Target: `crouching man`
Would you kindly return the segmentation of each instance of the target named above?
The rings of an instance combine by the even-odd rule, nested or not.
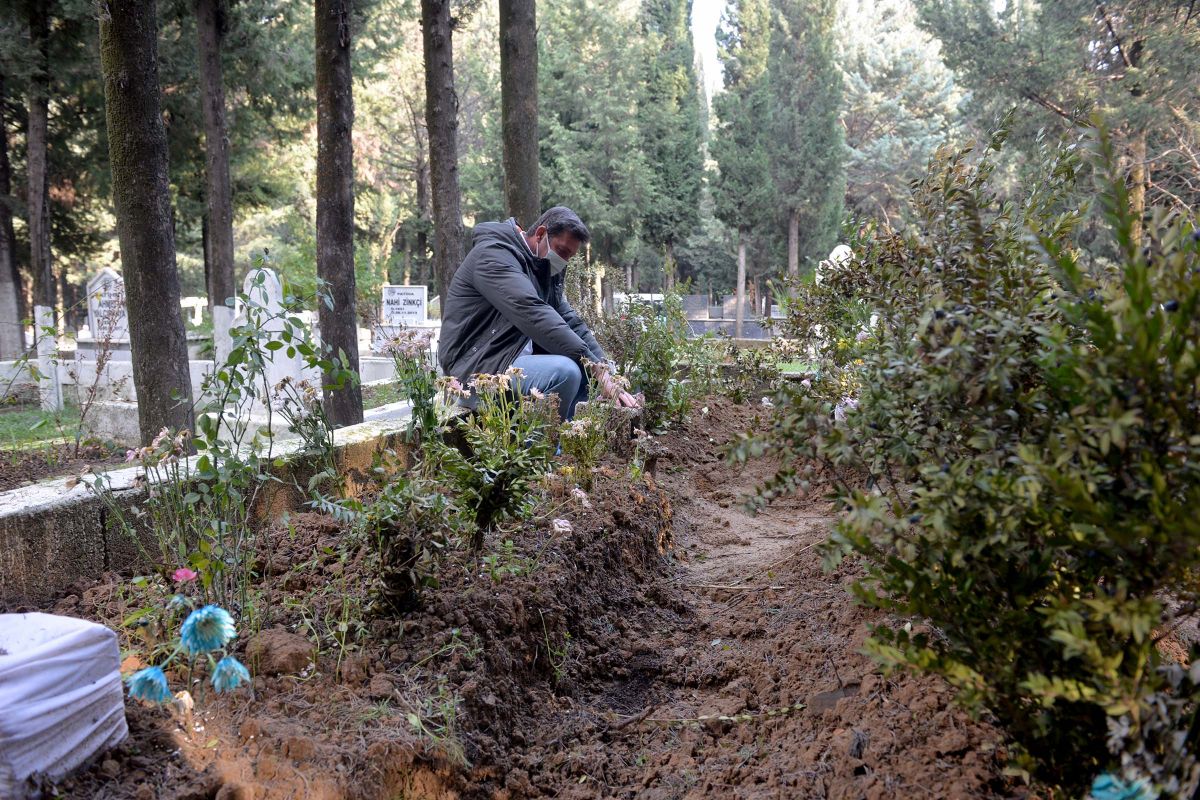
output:
[[[604,396],[626,407],[635,407],[638,401],[623,389],[592,332],[564,296],[564,273],[567,263],[590,238],[589,230],[572,210],[560,206],[546,210],[527,233],[513,221],[483,223],[475,227],[473,247],[456,272],[442,299],[442,325],[438,356],[443,372],[467,386],[475,374],[497,374],[515,366],[525,372],[519,388],[525,394],[534,389],[559,395],[561,419],[571,419],[577,403],[587,398],[589,368]]]

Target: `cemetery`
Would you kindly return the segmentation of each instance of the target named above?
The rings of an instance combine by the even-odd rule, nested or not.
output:
[[[755,0],[356,2],[349,0],[56,0],[0,4],[0,800],[535,800],[1006,798],[1017,800],[1200,800],[1200,83],[1200,8],[1165,1]]]

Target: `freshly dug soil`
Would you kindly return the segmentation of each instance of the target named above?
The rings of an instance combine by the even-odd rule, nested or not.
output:
[[[26,450],[0,450],[0,491],[6,491],[28,485],[47,478],[76,475],[86,467],[101,468],[119,465],[124,462],[124,453],[106,445],[94,444],[82,445],[78,456],[74,452],[74,446],[69,444],[57,444]]]
[[[822,573],[817,547],[831,524],[827,500],[786,500],[750,517],[740,500],[775,469],[769,458],[740,468],[722,460],[722,448],[765,412],[712,399],[683,426],[659,438],[656,471],[633,481],[623,463],[600,469],[587,503],[549,493],[533,522],[505,527],[488,540],[485,561],[460,551],[448,558],[419,610],[398,619],[364,616],[372,557],[345,528],[326,516],[299,513],[271,530],[257,602],[259,631],[238,646],[242,657],[253,653],[254,695],[214,696],[195,688],[195,710],[128,706],[130,741],[52,789],[60,796],[118,798],[593,798],[994,797],[1017,793],[1001,777],[1003,758],[999,732],[952,707],[950,690],[936,678],[881,677],[859,651],[869,624],[889,621],[854,605],[846,589],[855,570]],[[119,623],[139,605],[115,575],[58,602],[55,611]],[[572,530],[555,532],[554,519],[569,520]]]

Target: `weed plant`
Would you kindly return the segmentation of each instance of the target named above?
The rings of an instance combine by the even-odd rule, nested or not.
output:
[[[289,357],[301,356],[307,370],[335,375],[336,382],[354,379],[348,370],[322,352],[296,314],[306,300],[289,294],[283,298],[283,312],[274,312],[253,296],[241,295],[244,322],[231,328],[231,351],[225,362],[205,379],[195,433],[162,431],[150,445],[127,452],[127,461],[138,463],[144,469],[139,481],[148,486],[145,499],[130,506],[120,498],[106,473],[85,475],[84,480],[105,505],[111,519],[142,546],[140,531],[148,531],[159,552],[143,554],[168,572],[184,564],[198,573],[204,599],[238,610],[244,617],[250,608],[250,583],[261,545],[250,515],[259,494],[265,485],[282,480],[270,471],[276,464],[270,430],[275,418],[280,416],[301,438],[298,453],[317,464],[316,474],[302,490],[315,493],[320,484],[335,479],[330,426],[316,398],[316,389],[302,381],[287,380],[272,386],[267,375],[272,354],[282,351]],[[252,415],[264,412],[267,426],[256,429]]]
[[[504,518],[523,516],[528,511],[529,496],[540,476],[548,470],[556,447],[552,420],[558,419],[554,397],[529,397],[513,390],[513,383],[524,376],[518,368],[512,368],[503,375],[475,375],[473,386],[477,401],[476,412],[462,421],[459,428],[465,447],[461,449],[432,436],[423,448],[426,475],[446,480],[462,507],[472,509],[474,529],[471,546],[478,551],[482,546],[484,533]]]
[[[1157,208],[1135,221],[1111,142],[1101,129],[1061,148],[1046,147],[1041,178],[1019,202],[1000,199],[991,179],[1005,131],[976,147],[940,150],[912,197],[913,224],[906,233],[885,232],[859,246],[859,260],[832,266],[820,284],[808,288],[790,322],[792,332],[824,357],[820,377],[784,394],[770,435],[737,448],[740,457],[771,447],[786,465],[761,491],[759,501],[813,485],[818,471],[836,479],[843,511],[825,551],[830,567],[850,555],[861,558],[868,574],[853,587],[859,601],[901,616],[928,620],[931,630],[875,625],[866,648],[881,665],[937,672],[955,687],[968,707],[990,710],[1014,737],[1017,768],[1040,778],[1056,794],[1081,797],[1094,777],[1113,767],[1121,776],[1101,776],[1106,785],[1145,785],[1171,796],[1194,796],[1199,661],[1189,682],[1162,668],[1157,643],[1177,620],[1164,612],[1164,598],[1174,598],[1185,617],[1197,610],[1200,563],[1200,420],[1200,234],[1193,219]],[[1073,200],[1089,175],[1120,261],[1090,261],[1071,241],[1087,210]],[[849,391],[858,402],[833,412]],[[858,337],[871,313],[878,321]]]

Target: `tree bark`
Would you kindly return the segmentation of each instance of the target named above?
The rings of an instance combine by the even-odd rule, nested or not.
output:
[[[324,302],[318,304],[321,338],[329,357],[340,359],[343,366],[357,373],[359,369],[354,250],[354,215],[352,127],[354,117],[351,66],[351,0],[315,0],[317,129],[318,145],[316,184],[317,204],[317,271],[332,299],[332,309]],[[326,414],[336,427],[355,424],[363,421],[361,388],[357,380],[347,381],[335,389],[332,374],[326,373],[324,399]]]
[[[507,212],[524,227],[531,225],[540,215],[539,154],[537,85],[538,77],[538,59],[536,35],[536,0],[499,0],[499,22],[504,188]]]
[[[799,273],[799,228],[800,214],[798,209],[792,209],[789,214],[788,227],[788,252],[787,273],[790,278],[796,278]]]
[[[224,35],[226,9],[222,0],[195,0],[200,70],[201,96],[204,118],[206,170],[206,272],[209,309],[226,308],[226,301],[235,296],[233,221],[229,159],[229,142],[226,125],[226,114],[221,61],[221,43]],[[219,362],[227,354],[218,353]]]
[[[11,168],[8,152],[8,131],[3,112],[6,102],[4,75],[0,74],[0,360],[17,359],[24,350],[23,327],[22,322],[25,318],[21,277],[17,266],[15,250],[15,239],[11,205]]]
[[[134,385],[137,394],[139,425],[142,441],[147,444],[163,428],[193,428],[192,393],[172,226],[167,141],[162,119],[157,64],[157,24],[155,0],[106,0],[100,19],[100,50],[115,213],[127,302]]]
[[[30,0],[28,8],[31,46],[36,65],[29,84],[29,99],[27,145],[28,215],[31,263],[35,304],[52,308],[56,306],[56,286],[54,278],[50,242],[50,221],[48,161],[48,116],[49,78],[48,49],[49,27],[49,3],[39,0]]]
[[[1147,148],[1145,131],[1136,134],[1130,143],[1129,150],[1130,169],[1129,176],[1129,198],[1132,223],[1131,230],[1131,240],[1135,248],[1140,248],[1142,243],[1144,224],[1146,189],[1148,180],[1147,169]]]
[[[737,274],[735,320],[735,338],[743,338],[743,329],[746,288],[746,246],[747,230],[739,227],[738,237]]]
[[[430,153],[430,175],[434,230],[434,271],[443,309],[452,277],[464,255],[464,235],[462,220],[457,153],[457,117],[458,101],[454,84],[451,8],[451,0],[421,0],[426,99],[426,116]]]

